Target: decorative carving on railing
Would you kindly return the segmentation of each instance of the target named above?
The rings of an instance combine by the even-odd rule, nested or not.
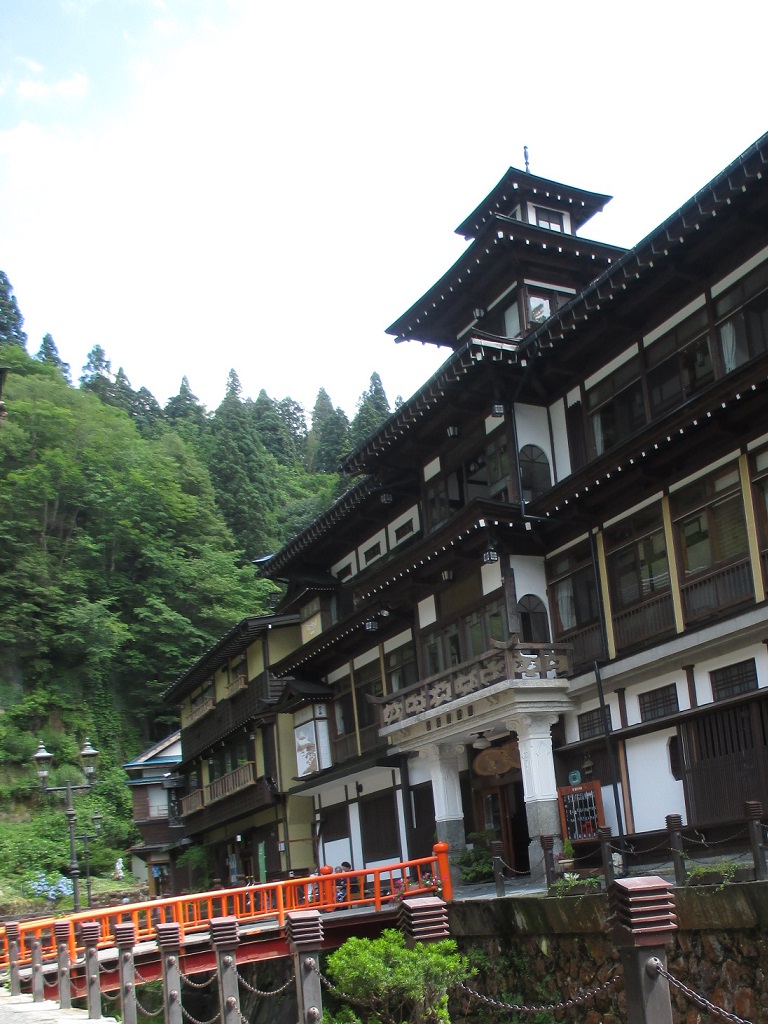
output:
[[[381,727],[387,727],[430,710],[449,706],[452,702],[505,680],[522,687],[537,680],[567,677],[572,671],[572,650],[570,645],[556,644],[517,643],[513,640],[508,644],[494,642],[494,648],[477,657],[391,695],[374,699],[381,707]]]

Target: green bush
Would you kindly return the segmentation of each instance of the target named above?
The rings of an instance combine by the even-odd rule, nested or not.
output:
[[[480,832],[470,833],[467,838],[472,844],[472,848],[464,851],[458,856],[457,860],[462,880],[467,883],[474,883],[493,879],[493,861],[490,850],[490,844],[495,838],[495,833],[491,830]]]

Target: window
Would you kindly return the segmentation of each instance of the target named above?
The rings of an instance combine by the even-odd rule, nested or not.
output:
[[[673,514],[676,518],[683,563],[686,574],[692,575],[747,556],[748,545],[738,468],[733,466],[704,477],[671,496]]]
[[[755,660],[750,659],[710,672],[710,677],[714,701],[724,700],[758,689],[758,683]]]
[[[598,596],[589,548],[587,544],[581,544],[551,561],[548,565],[550,580],[551,604],[555,618],[555,635],[559,637],[570,632],[597,622],[599,614]]]
[[[464,503],[463,483],[459,473],[455,472],[431,480],[426,492],[426,505],[427,517],[430,529],[434,529],[446,520],[452,512],[462,507]]]
[[[547,491],[551,486],[550,468],[546,454],[538,447],[534,445],[525,445],[520,449],[519,460],[522,493],[521,497],[524,502],[532,501]]]
[[[368,696],[379,697],[383,694],[380,662],[378,656],[375,659],[355,671],[355,695],[359,728],[363,729],[377,724],[376,706],[367,699]]]
[[[509,633],[506,605],[502,598],[488,603],[448,624],[442,629],[432,633],[423,639],[424,669],[428,676],[438,674],[484,653],[491,648],[491,640],[508,641]]]
[[[757,268],[720,296],[715,303],[715,314],[718,321],[718,340],[724,371],[728,373],[768,350],[768,262]]]
[[[408,643],[385,655],[385,661],[388,692],[395,692],[418,682],[418,674],[414,648],[412,643]]]
[[[660,507],[655,506],[616,524],[605,531],[606,551],[610,552],[607,559],[611,597],[614,607],[619,610],[630,607],[669,589],[670,585],[668,557]]]
[[[550,640],[547,610],[543,602],[536,595],[527,594],[518,600],[518,609],[521,625],[522,641],[532,643],[546,643]]]
[[[655,416],[669,409],[710,383],[715,378],[708,331],[707,309],[703,307],[672,330],[663,335],[645,349],[649,399],[651,414]]]
[[[320,833],[324,843],[349,838],[350,832],[348,811],[346,804],[335,804],[321,809]]]
[[[466,660],[477,657],[491,648],[491,640],[506,641],[508,637],[506,606],[500,601],[496,601],[465,617],[463,621],[467,647]]]
[[[606,705],[604,719],[599,707],[591,711],[579,714],[577,719],[579,731],[579,739],[584,740],[605,735],[605,731],[612,731],[611,709]]]
[[[395,541],[399,543],[401,541],[407,536],[413,533],[414,527],[413,517],[395,529]]]
[[[589,389],[586,397],[596,455],[602,454],[644,426],[646,417],[639,361],[638,357],[634,357]]]
[[[545,208],[535,207],[536,226],[560,232],[564,231],[563,213]]]
[[[639,696],[640,715],[643,722],[663,717],[676,713],[679,709],[677,686],[673,683],[644,693]]]
[[[352,563],[348,562],[337,571],[336,576],[337,580],[342,580],[347,578],[352,575]]]
[[[338,695],[334,703],[334,716],[335,732],[337,736],[354,733],[355,729],[354,712],[350,678],[348,676],[337,685]]]
[[[364,551],[364,557],[366,564],[381,555],[381,545],[379,541]]]

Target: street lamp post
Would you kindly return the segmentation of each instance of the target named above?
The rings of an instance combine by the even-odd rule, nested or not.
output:
[[[73,804],[73,792],[88,790],[94,785],[98,752],[86,737],[85,743],[80,753],[84,773],[86,777],[86,784],[74,785],[68,781],[65,786],[48,787],[48,777],[53,755],[47,751],[42,740],[40,740],[34,758],[43,792],[64,792],[66,796],[65,812],[68,825],[70,849],[70,875],[73,885],[74,912],[80,911],[79,884],[80,871],[77,861],[75,827],[76,816]],[[90,906],[90,880],[88,876],[89,902]]]
[[[96,811],[92,816],[94,831],[94,835],[84,834],[74,837],[83,843],[83,848],[85,868],[87,903],[87,908],[90,909],[92,905],[91,878],[90,869],[89,846],[89,841],[97,839],[101,832],[102,815]]]

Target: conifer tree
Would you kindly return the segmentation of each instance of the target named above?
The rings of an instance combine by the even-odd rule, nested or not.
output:
[[[9,344],[26,348],[27,336],[23,329],[24,319],[19,309],[18,304],[8,277],[4,272],[0,270],[0,345]]]

